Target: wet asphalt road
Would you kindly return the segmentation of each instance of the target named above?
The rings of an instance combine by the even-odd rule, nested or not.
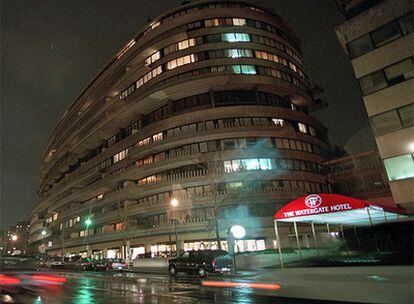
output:
[[[33,304],[48,303],[52,304],[69,303],[83,304],[106,303],[149,303],[153,304],[170,303],[322,303],[318,301],[306,301],[292,300],[277,297],[277,290],[262,296],[252,289],[242,288],[214,288],[201,286],[201,280],[195,276],[182,275],[172,279],[167,275],[157,274],[77,272],[53,272],[67,277],[67,283],[61,286],[50,286],[46,288],[27,289],[16,294],[0,294],[0,303],[29,303]]]

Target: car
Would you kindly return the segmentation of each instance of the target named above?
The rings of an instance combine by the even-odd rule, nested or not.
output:
[[[46,267],[51,268],[64,268],[65,266],[65,261],[62,257],[56,256],[52,257],[46,262]]]
[[[75,264],[75,269],[78,270],[91,271],[95,269],[95,264],[96,266],[97,261],[91,258],[80,258]]]
[[[102,259],[96,262],[93,269],[97,271],[102,270],[108,271],[113,270],[126,270],[128,269],[128,265],[124,260],[116,258],[105,258],[107,259]]]
[[[169,272],[171,276],[176,276],[178,272],[193,273],[197,273],[199,277],[203,278],[207,277],[207,273],[223,273],[230,272],[233,267],[233,260],[227,251],[221,250],[202,250],[198,251],[188,251],[181,254],[178,258],[170,259],[169,262]]]

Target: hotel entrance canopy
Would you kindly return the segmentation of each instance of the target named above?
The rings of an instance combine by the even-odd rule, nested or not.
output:
[[[329,194],[323,193],[321,194],[312,194],[304,196],[292,201],[284,206],[274,215],[274,220],[282,222],[309,222],[317,224],[319,223],[338,224],[353,226],[366,226],[394,220],[405,217],[405,210],[400,208],[383,206],[378,205],[374,203],[336,194]]]

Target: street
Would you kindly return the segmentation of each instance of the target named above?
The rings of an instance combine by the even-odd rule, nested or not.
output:
[[[98,303],[321,303],[321,301],[314,301],[292,300],[277,297],[277,289],[273,296],[256,294],[251,288],[213,288],[200,286],[201,280],[194,276],[182,275],[172,279],[168,275],[158,274],[83,272],[54,271],[53,273],[63,275],[67,278],[67,283],[58,287],[58,285],[40,289],[30,290],[14,295],[1,295],[0,302],[9,303],[51,303],[55,304],[64,303],[89,304]]]

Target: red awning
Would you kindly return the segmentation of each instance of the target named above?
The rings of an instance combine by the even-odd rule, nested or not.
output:
[[[365,225],[371,222],[375,224],[390,220],[394,220],[401,217],[405,217],[406,213],[404,209],[385,206],[381,206],[377,204],[337,194],[332,194],[322,193],[320,194],[312,194],[298,198],[282,207],[273,217],[278,221],[299,222],[331,223],[336,224]]]

